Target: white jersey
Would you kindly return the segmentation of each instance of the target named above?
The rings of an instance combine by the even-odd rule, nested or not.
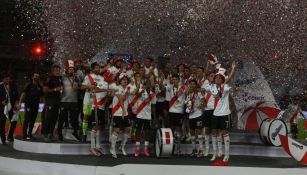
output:
[[[170,77],[169,77],[163,81],[163,83],[164,87],[171,86],[170,79],[169,81]],[[171,98],[170,95],[169,91],[165,90],[165,101],[170,101]]]
[[[203,96],[201,92],[196,92],[194,93],[190,93],[186,98],[187,109],[190,108],[189,117],[189,119],[192,119],[202,116],[203,112],[202,107],[203,109],[202,104],[202,100]]]
[[[121,117],[123,113],[123,109],[122,108],[119,104],[119,100],[117,96],[115,95],[122,95],[124,99],[124,109],[127,117],[128,113],[128,98],[125,98],[125,97],[127,93],[127,88],[128,87],[124,88],[120,85],[116,87],[116,91],[114,97],[113,96],[112,107],[112,111],[115,107],[119,106],[119,107],[114,113],[112,112],[114,117],[115,116],[119,116]]]
[[[211,88],[213,84],[210,84],[208,80],[207,80],[203,83],[203,87],[202,85],[201,88],[206,90],[206,92],[204,98],[207,99],[207,103],[205,109],[206,110],[214,110],[214,97],[211,93],[210,90],[211,92]]]
[[[152,91],[149,95],[147,91],[144,91],[141,95],[139,99],[138,100],[136,105],[139,111],[139,113],[137,113],[136,117],[140,119],[151,120],[152,110],[151,104],[156,104],[156,98]],[[141,110],[140,109],[140,107],[143,103],[147,105]],[[149,98],[150,94],[152,97],[153,98]],[[145,102],[146,100],[151,100],[149,101]]]
[[[86,90],[84,97],[83,104],[90,105],[92,105],[94,108],[94,96],[96,96],[96,99],[98,103],[99,104],[98,107],[101,109],[105,109],[105,102],[104,102],[101,104],[98,102],[100,102],[106,99],[105,98],[107,94],[108,93],[104,92],[95,93],[88,90]],[[82,85],[86,86],[90,86],[91,84],[91,83],[88,76],[91,76],[93,79],[97,87],[101,89],[108,89],[108,84],[101,75],[92,74],[85,76],[83,83],[82,81]]]
[[[156,94],[157,103],[158,102],[164,102],[165,100],[165,93],[162,93],[160,90],[160,92]],[[166,84],[166,80],[164,79],[161,83],[161,79],[159,77],[158,80],[159,84],[163,83],[162,84],[162,85]]]
[[[126,70],[126,72],[125,72],[129,79],[132,79],[134,77],[134,73],[135,73],[131,68],[130,70]]]
[[[212,84],[211,91],[212,95],[219,97],[219,102],[218,100],[217,105],[214,111],[213,115],[216,116],[225,116],[231,114],[229,103],[229,90],[232,88],[227,84],[223,84],[221,88],[218,88],[216,84],[214,84],[213,86]]]
[[[166,91],[169,93],[170,97],[170,103],[172,100],[172,98],[176,96],[178,96],[177,100],[176,100],[172,106],[171,107],[171,102],[170,104],[169,112],[176,113],[184,113],[184,107],[185,97],[184,92],[178,92],[180,87],[182,86],[179,86],[179,88],[177,88],[172,85],[168,85],[166,88]]]
[[[116,81],[116,77],[120,74],[120,69],[119,69],[114,66],[110,66],[112,67],[109,67],[105,73],[103,75],[108,82],[114,82]]]
[[[130,106],[130,104],[132,105],[131,108],[133,113],[136,114],[137,107],[136,102],[133,102],[135,98],[136,99],[139,97],[136,97],[136,93],[139,93],[145,88],[143,84],[139,84],[138,86],[139,86],[138,88],[137,85],[135,83],[130,83],[129,85],[128,83],[127,90],[129,95],[128,96],[128,102]],[[138,92],[137,92],[137,88],[139,89]],[[135,104],[132,104],[133,103]]]

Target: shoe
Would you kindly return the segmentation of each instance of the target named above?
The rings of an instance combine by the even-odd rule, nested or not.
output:
[[[50,141],[54,141],[54,136],[53,135],[49,135],[49,137],[48,137]]]
[[[82,135],[81,141],[82,143],[86,143],[87,139],[87,136],[86,135]]]
[[[100,152],[95,148],[91,148],[90,151],[92,155],[97,156],[101,156]]]
[[[140,148],[138,146],[135,151],[135,157],[139,157],[140,155]]]
[[[225,155],[223,159],[223,162],[228,162],[229,160],[229,155]]]
[[[77,141],[80,141],[80,139],[79,135],[75,132],[73,132],[72,135],[73,139]]]
[[[7,140],[9,143],[13,143],[14,142],[14,138],[7,138]]]
[[[63,135],[59,135],[58,138],[59,141],[63,141]]]
[[[204,156],[203,152],[204,154],[203,150],[199,150],[197,154],[198,159],[199,158]]]
[[[96,148],[96,151],[99,152],[99,153],[101,157],[104,153],[104,150],[101,148]]]
[[[119,149],[121,153],[125,156],[127,156],[127,154],[124,147],[122,146],[121,145]]]
[[[205,148],[204,153],[203,151],[203,156],[206,157],[208,156],[209,152],[209,148]]]
[[[180,149],[176,150],[176,151],[175,155],[179,156],[183,154],[182,153]]]
[[[148,147],[145,147],[144,150],[144,154],[147,158],[148,157],[150,156],[150,152]]]
[[[222,157],[223,153],[222,149],[218,149],[217,153],[217,157]]]
[[[210,160],[211,161],[215,161],[217,157],[215,152]]]
[[[191,154],[189,155],[192,157],[196,156],[197,154],[197,150],[195,149],[193,149]]]
[[[44,137],[44,142],[51,142],[51,141],[48,137]]]
[[[111,153],[113,158],[117,158],[117,157],[116,153],[115,148],[111,148],[110,150],[110,154]]]
[[[6,140],[2,140],[2,145],[5,146],[7,145]]]

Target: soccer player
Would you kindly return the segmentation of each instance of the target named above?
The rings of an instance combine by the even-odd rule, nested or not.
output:
[[[122,127],[124,130],[124,134],[122,142],[120,148],[120,150],[125,157],[127,154],[125,150],[125,146],[129,136],[130,132],[130,120],[128,117],[128,106],[129,102],[127,97],[129,92],[127,88],[129,81],[128,77],[123,73],[119,76],[119,84],[116,89],[115,95],[113,98],[112,106],[113,126],[113,130],[112,132],[110,142],[111,140],[111,146],[110,151],[113,157],[117,159],[117,156],[115,148],[116,142],[121,129]]]

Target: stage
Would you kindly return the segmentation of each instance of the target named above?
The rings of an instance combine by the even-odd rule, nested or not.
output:
[[[191,149],[190,144],[182,144],[185,155],[175,156],[168,158],[155,158],[153,154],[149,157],[142,157],[136,158],[133,156],[134,144],[131,143],[127,145],[127,151],[130,155],[125,157],[118,152],[118,158],[114,159],[109,153],[109,144],[103,140],[102,146],[106,154],[101,157],[96,157],[88,154],[89,147],[89,143],[82,144],[71,140],[64,142],[55,141],[50,143],[43,143],[41,137],[38,137],[36,141],[24,141],[19,138],[15,139],[14,145],[0,146],[0,174],[14,175],[14,173],[20,173],[25,175],[32,174],[42,175],[45,174],[86,175],[138,175],[147,174],[145,175],[170,174],[182,175],[191,174],[207,174],[218,175],[222,174],[239,175],[253,174],[262,175],[266,174],[270,175],[295,174],[295,175],[306,174],[307,167],[300,164],[285,153],[282,147],[278,147],[266,146],[257,140],[257,134],[237,133],[231,133],[232,137],[230,163],[230,167],[224,167],[212,166],[212,162],[210,162],[211,154],[207,157],[198,158],[187,155]],[[247,136],[252,143],[243,143]],[[79,156],[76,151],[80,151]],[[18,149],[24,149],[20,152]],[[43,153],[44,151],[50,153]]]

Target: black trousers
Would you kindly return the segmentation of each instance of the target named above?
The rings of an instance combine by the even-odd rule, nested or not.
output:
[[[26,105],[25,108],[25,117],[23,125],[23,133],[24,137],[28,136],[32,136],[32,131],[37,117],[39,106],[40,105]]]
[[[59,116],[59,105],[46,105],[45,110],[44,121],[44,125],[43,127],[44,131],[44,135],[49,135],[53,136],[53,134],[55,127],[57,121]]]
[[[5,108],[0,108],[0,134],[2,142],[3,144],[6,140],[5,133],[5,127],[7,118],[6,117],[3,113],[4,109]],[[13,112],[12,109],[9,113],[10,127],[8,134],[8,139],[12,139],[13,141],[13,136],[17,123],[17,121],[11,122],[12,116],[13,116]]]
[[[77,133],[79,127],[78,123],[79,109],[78,103],[69,103],[71,102],[63,103],[65,102],[61,103],[60,111],[60,115],[58,125],[58,134],[61,135],[62,135],[62,131],[64,123],[64,122],[68,120],[68,116],[69,117],[71,126],[73,127],[74,133],[78,134]]]

